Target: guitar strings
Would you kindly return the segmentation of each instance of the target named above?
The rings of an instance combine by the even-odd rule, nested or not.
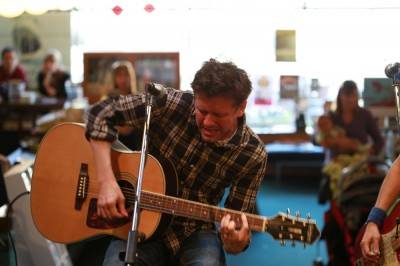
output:
[[[149,208],[149,210],[154,211],[166,212],[171,214],[185,216],[190,218],[194,218],[207,221],[216,221],[216,217],[220,219],[227,214],[230,214],[235,219],[241,223],[240,217],[241,213],[237,213],[233,210],[228,210],[219,208],[215,206],[207,206],[210,210],[205,211],[202,206],[197,205],[190,202],[181,201],[182,206],[183,205],[187,204],[186,208],[190,207],[191,211],[190,212],[177,209],[171,208],[177,204],[171,201],[176,200],[181,200],[179,199],[174,199],[170,198],[166,195],[155,195],[149,194],[152,192],[147,192],[142,194],[142,198],[146,201],[142,205]],[[264,220],[268,218],[252,214],[246,213],[246,215],[250,229],[255,230],[261,231],[263,226]],[[160,196],[167,197],[168,202],[163,205],[155,205],[152,201],[156,201],[160,199]],[[127,204],[134,204],[134,196],[132,199],[131,195],[126,197]],[[95,193],[87,193],[87,195],[94,196],[99,196]],[[129,188],[120,188],[123,190]]]
[[[208,211],[205,214],[201,207],[202,206],[196,206],[192,207],[192,211],[189,213],[188,211],[184,211],[177,209],[174,210],[169,207],[165,206],[161,206],[148,203],[144,203],[143,206],[145,210],[152,211],[156,211],[169,214],[201,220],[211,222],[216,222],[220,223],[220,221],[226,214],[235,215],[228,211],[228,212],[220,210]],[[265,217],[256,218],[246,215],[247,217],[249,228],[251,230],[262,231],[264,221]],[[133,200],[131,199],[127,202],[133,204]],[[239,222],[241,223],[241,219]]]
[[[151,201],[155,201],[160,200],[160,196],[156,195],[153,195],[144,193],[143,195],[142,193],[142,198],[151,202]],[[190,208],[194,209],[197,211],[205,211],[203,210],[203,206],[196,205],[196,203],[188,203],[184,201],[183,202],[181,201],[181,204],[193,204]],[[163,200],[165,201],[166,200],[170,201],[164,205],[169,204],[172,206],[173,203],[175,203],[171,201],[175,200],[179,200],[181,199],[172,199],[165,195],[162,195],[162,196],[167,198]],[[130,195],[126,197],[127,202],[129,203],[133,203],[134,201],[134,197],[130,197],[133,195]],[[222,212],[228,212],[215,208],[215,209],[213,208],[217,206],[209,206],[211,209]],[[98,194],[94,193],[86,193],[87,195],[92,196],[98,196]],[[227,211],[232,215],[239,215],[239,213],[235,213],[231,211]],[[169,208],[166,209],[170,210]]]
[[[155,197],[152,195],[144,194],[142,195],[145,200],[148,200],[142,205],[150,207],[151,209],[164,210],[171,212],[172,209],[164,205],[171,205],[171,208],[173,202],[169,199],[171,202],[167,203],[166,202],[163,206],[159,205],[150,204],[152,200],[153,200],[157,201],[157,197]],[[202,208],[204,206],[199,206],[194,204],[193,206],[190,206],[191,209],[198,212],[198,213],[204,213],[204,209],[203,211]],[[217,212],[225,213],[229,213],[230,214],[235,215],[230,212],[222,211],[224,210],[215,209],[211,208],[211,210],[213,210]],[[128,203],[134,203],[134,199],[130,197],[127,197],[126,199]],[[207,214],[213,214],[213,212],[208,210]],[[197,217],[200,216],[204,217],[200,214],[197,216],[198,215],[193,215],[193,217]],[[92,193],[88,193],[88,195],[97,195],[93,193]],[[183,205],[186,202],[182,202]],[[214,206],[209,206],[212,207]]]
[[[171,198],[167,195],[157,195],[147,191],[143,193],[142,192],[141,197],[151,202],[152,200],[156,201],[160,200],[160,197],[164,197],[167,201],[177,200],[184,204],[193,204],[191,207],[200,212],[203,211],[203,206],[200,206],[195,203],[187,202],[183,199],[177,199]],[[122,187],[121,189],[128,203],[133,204],[136,196],[136,192],[132,189]],[[211,208],[214,210],[228,214],[236,216],[240,216],[242,212],[231,210],[227,210],[221,209],[216,206],[206,206]],[[260,217],[254,214],[246,213],[246,217],[251,219],[258,220],[262,220],[267,217]],[[305,221],[302,217],[301,220],[299,218],[299,222],[305,222],[308,224],[313,224],[315,223],[312,219]],[[93,193],[87,192],[86,194],[94,197],[98,196],[98,193]],[[169,205],[173,206],[172,202],[169,202]],[[164,210],[171,210],[169,207]]]
[[[141,195],[145,202],[141,204],[150,211],[156,211],[201,220],[213,222],[219,222],[216,218],[222,219],[222,217],[229,213],[237,222],[241,222],[240,218],[241,212],[236,212],[233,210],[223,209],[216,206],[206,206],[208,210],[204,210],[202,205],[197,205],[196,202],[187,202],[181,199],[168,198],[168,195],[160,195],[152,194],[152,192],[146,192]],[[263,231],[264,220],[270,225],[266,228],[274,227],[275,222],[269,218],[248,213],[245,214],[247,218],[250,230]],[[127,204],[134,204],[135,194],[136,193],[124,193]],[[295,222],[303,224],[305,229],[315,223],[311,220],[306,220],[302,219]],[[185,208],[191,207],[190,213],[181,209],[172,207],[177,205],[175,201],[179,201]],[[164,197],[164,205],[156,205],[153,201],[159,201],[161,197]],[[131,191],[133,189],[121,187],[122,192]],[[98,193],[86,193],[87,195],[94,196],[98,196]],[[302,234],[291,232],[294,235],[301,236]],[[278,222],[276,225],[280,225],[285,221]],[[293,221],[293,218],[290,226],[294,226]],[[308,227],[304,224],[308,224]]]

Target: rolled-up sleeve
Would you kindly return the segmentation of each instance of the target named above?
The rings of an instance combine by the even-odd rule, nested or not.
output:
[[[116,126],[126,125],[137,126],[144,115],[145,109],[141,96],[121,96],[117,97],[113,97],[100,102],[91,107],[86,114],[85,118],[86,126],[86,130],[85,135],[87,139],[105,140],[111,142],[117,138],[118,132]]]
[[[146,110],[145,95],[129,95],[125,96],[121,96],[111,97],[92,106],[85,115],[86,129],[85,135],[87,139],[105,140],[111,142],[115,140],[118,136],[118,131],[115,126],[122,126],[126,125],[131,127],[134,129],[143,128],[143,126],[146,114]],[[173,89],[169,89],[170,94],[157,98],[154,102],[152,110],[152,120],[157,120],[161,115],[165,114],[166,106],[168,102],[167,98],[173,99]]]

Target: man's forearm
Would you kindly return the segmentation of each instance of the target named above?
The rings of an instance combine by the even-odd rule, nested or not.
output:
[[[108,181],[109,177],[110,178],[114,176],[109,173],[112,172],[111,157],[110,158],[111,148],[111,143],[107,142],[108,141],[95,140],[91,139],[90,142],[94,157],[96,166],[96,170],[98,174],[99,182]]]

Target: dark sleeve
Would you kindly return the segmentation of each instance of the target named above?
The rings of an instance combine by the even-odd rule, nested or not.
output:
[[[368,110],[365,110],[366,112],[367,131],[369,135],[370,135],[373,141],[373,147],[375,154],[376,154],[380,153],[384,145],[384,140],[382,136],[376,120]]]
[[[57,88],[57,97],[60,98],[67,98],[67,93],[65,84],[70,78],[70,77],[69,73],[65,72],[62,72],[61,76],[60,74],[60,77],[56,83]]]
[[[37,82],[38,90],[42,95],[47,96],[47,94],[43,84],[44,80],[44,73],[41,71],[37,76]]]

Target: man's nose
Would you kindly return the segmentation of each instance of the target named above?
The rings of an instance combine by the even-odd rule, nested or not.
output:
[[[206,115],[205,116],[203,122],[204,126],[214,126],[215,124],[215,122],[212,116],[208,114]]]

